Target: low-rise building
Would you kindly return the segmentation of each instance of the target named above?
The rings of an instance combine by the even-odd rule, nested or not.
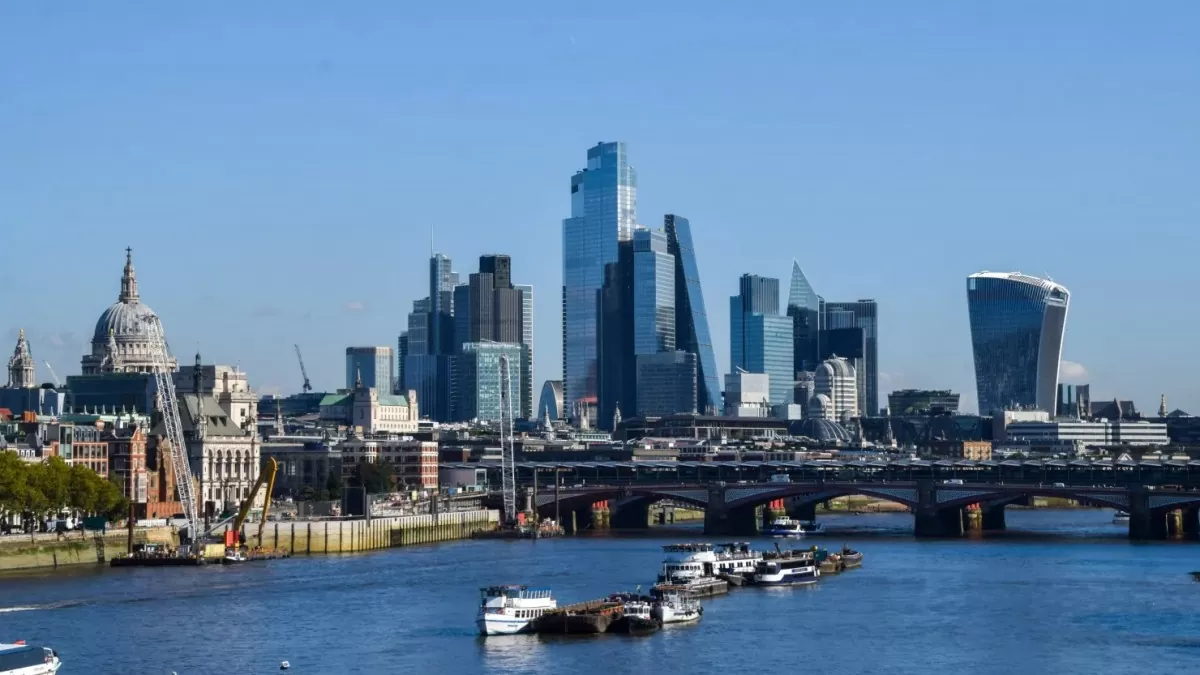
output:
[[[320,405],[320,422],[356,429],[366,435],[379,433],[400,434],[412,434],[417,432],[419,416],[415,391],[410,391],[407,396],[379,393],[376,389],[360,386],[352,390],[326,395]]]
[[[260,450],[263,461],[274,457],[278,465],[273,496],[297,495],[307,487],[318,492],[329,488],[335,483],[340,487],[342,483],[342,457],[339,443],[316,438],[279,436],[261,444]]]
[[[932,456],[977,461],[987,461],[992,459],[993,448],[991,441],[944,441],[936,440],[930,441],[925,451]]]
[[[1093,421],[1065,420],[1012,422],[1006,427],[1004,439],[1012,441],[1021,441],[1033,443],[1050,442],[1073,442],[1088,446],[1128,445],[1133,446],[1164,446],[1170,443],[1166,424],[1154,422],[1097,419]]]
[[[398,486],[409,489],[436,489],[438,485],[438,442],[422,441],[401,437],[385,436],[381,437],[352,437],[340,444],[343,478],[349,478],[354,475],[356,466],[363,462],[388,462],[394,469]]]

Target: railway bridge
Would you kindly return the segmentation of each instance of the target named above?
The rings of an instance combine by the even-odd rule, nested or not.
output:
[[[998,530],[1005,528],[1004,510],[1009,504],[1026,503],[1036,497],[1055,497],[1130,513],[1129,536],[1134,539],[1200,538],[1200,462],[971,462],[963,461],[878,463],[826,462],[790,462],[518,463],[518,476],[526,497],[525,507],[544,517],[559,517],[565,525],[583,529],[593,525],[597,512],[606,512],[613,527],[646,527],[650,505],[666,501],[703,511],[706,535],[752,535],[758,532],[773,505],[800,519],[813,519],[817,505],[840,496],[859,495],[901,503],[912,512],[917,537],[950,537],[962,535],[967,529]]]

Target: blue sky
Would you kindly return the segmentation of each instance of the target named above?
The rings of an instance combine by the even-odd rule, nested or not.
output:
[[[299,342],[317,388],[341,386],[346,344],[393,344],[414,298],[423,296],[430,236],[461,272],[474,271],[479,253],[511,252],[516,280],[536,287],[536,379],[558,377],[560,358],[561,219],[569,212],[569,179],[597,140],[626,140],[639,175],[639,219],[653,227],[670,211],[692,221],[720,367],[728,365],[728,302],[743,271],[780,277],[785,288],[793,257],[827,300],[874,297],[880,304],[881,389],[951,386],[975,407],[964,278],[981,268],[1050,275],[1073,291],[1064,356],[1076,381],[1092,382],[1094,399],[1121,395],[1152,411],[1164,392],[1170,405],[1200,413],[1200,362],[1195,349],[1200,156],[1200,6],[1193,2],[757,2],[609,2],[580,9],[561,2],[332,3],[294,0],[256,3],[5,3],[0,6],[0,278],[0,334],[6,354],[19,327],[27,328],[37,360],[49,359],[61,376],[76,372],[98,313],[116,299],[124,246],[133,246],[143,299],[160,313],[176,353],[241,364],[261,390],[291,392],[301,383],[290,344]]]

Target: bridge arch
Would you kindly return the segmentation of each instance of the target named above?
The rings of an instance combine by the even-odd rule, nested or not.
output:
[[[938,489],[936,496],[937,509],[963,507],[977,503],[995,506],[1005,506],[1018,500],[1036,497],[1062,498],[1074,500],[1089,506],[1127,511],[1130,507],[1128,494],[1124,491],[1102,490],[1091,490],[1084,488],[1064,488],[1033,486],[1021,486],[1020,488],[999,490],[992,487],[980,487],[954,486],[954,489]]]
[[[578,509],[599,501],[613,501],[631,498],[643,498],[653,503],[663,501],[672,501],[689,505],[702,510],[708,506],[708,490],[702,487],[674,486],[659,487],[630,485],[565,491],[560,491],[557,501],[559,510]],[[538,494],[536,507],[540,513],[553,511],[555,507],[555,496],[552,490]]]
[[[911,484],[826,483],[821,485],[785,484],[749,487],[730,486],[726,488],[726,507],[733,509],[751,508],[768,504],[773,501],[781,499],[791,499],[795,503],[803,505],[821,502],[847,495],[860,495],[900,503],[910,508],[916,508],[918,504],[918,490]]]

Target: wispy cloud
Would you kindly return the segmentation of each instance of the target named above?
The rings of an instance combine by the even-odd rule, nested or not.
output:
[[[1078,383],[1084,380],[1088,377],[1088,371],[1082,364],[1065,360],[1060,361],[1060,379],[1066,382]]]
[[[346,303],[344,309],[348,312],[364,312],[367,308],[365,303],[361,301],[356,300],[354,301],[350,301]]]

